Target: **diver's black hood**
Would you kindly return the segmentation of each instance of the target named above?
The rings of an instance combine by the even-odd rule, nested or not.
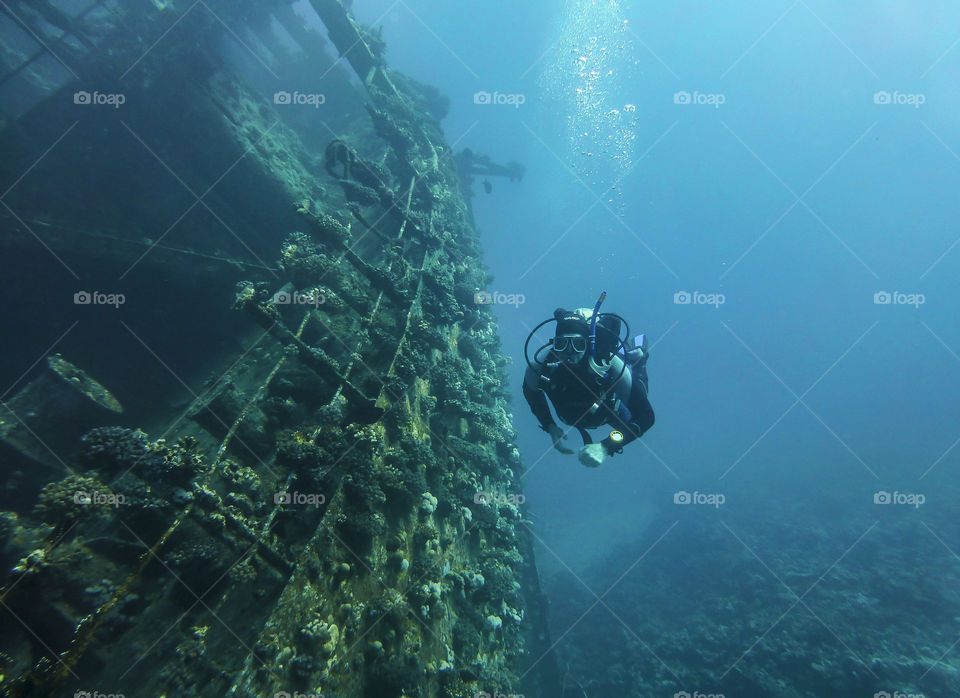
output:
[[[590,333],[590,323],[581,315],[576,311],[562,308],[557,308],[554,312],[554,317],[557,321],[555,335],[561,335],[580,334],[588,337]]]

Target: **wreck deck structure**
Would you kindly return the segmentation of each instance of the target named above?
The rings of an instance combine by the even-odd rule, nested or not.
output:
[[[0,457],[7,482],[0,503],[0,688],[9,696],[75,695],[78,691],[138,695],[474,696],[478,694],[559,695],[520,482],[520,468],[495,317],[473,299],[488,283],[456,160],[441,131],[442,96],[387,67],[378,33],[357,23],[339,0],[311,0],[312,17],[296,13],[289,2],[146,3],[147,11],[115,2],[41,2],[5,4],[0,22],[5,47],[0,66],[4,189],[0,240],[12,287],[49,275],[37,298],[5,307],[3,323],[23,340],[7,357],[13,368],[0,423]],[[112,316],[63,299],[106,290],[125,299]],[[306,83],[323,92],[323,112],[283,99]],[[59,335],[58,355],[17,377]],[[50,401],[39,429],[34,407],[54,390],[71,397]],[[96,94],[123,95],[123,104],[97,103]],[[78,439],[68,426],[94,426]],[[309,20],[320,18],[329,40]],[[249,78],[260,63],[262,83]]]

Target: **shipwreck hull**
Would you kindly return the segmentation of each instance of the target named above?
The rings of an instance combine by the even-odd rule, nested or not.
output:
[[[29,455],[5,446],[6,489],[0,521],[0,557],[5,573],[0,591],[0,686],[10,696],[74,695],[78,691],[136,695],[474,696],[479,693],[559,696],[519,479],[520,469],[495,318],[489,308],[473,301],[486,284],[481,251],[461,189],[458,168],[437,122],[403,78],[396,79],[339,2],[316,1],[332,43],[299,25],[285,3],[253,3],[243,14],[211,4],[236,31],[250,25],[265,44],[262,20],[274,16],[300,44],[302,53],[271,46],[278,73],[291,62],[323,69],[316,52],[341,46],[360,81],[340,65],[325,78],[325,89],[362,111],[347,119],[331,113],[324,151],[270,98],[210,49],[225,38],[222,18],[201,16],[190,26],[191,40],[160,45],[144,58],[128,101],[145,88],[191,94],[189,122],[158,118],[143,100],[109,128],[130,128],[130,169],[158,160],[182,175],[161,185],[128,188],[118,203],[115,190],[85,186],[65,198],[42,195],[87,157],[77,146],[57,150],[10,194],[2,245],[9,260],[33,260],[51,250],[70,269],[92,265],[130,298],[117,323],[63,348],[107,386],[118,386],[125,417],[103,423],[69,448],[59,446],[41,469]],[[144,51],[131,29],[160,31],[161,9],[145,15],[87,13],[44,17],[77,37],[67,58],[106,70],[96,50],[109,45],[112,64],[128,64]],[[1,135],[20,164],[70,126],[60,103],[77,85],[68,78],[26,108],[19,104]],[[164,232],[151,219],[186,188],[205,211]],[[111,333],[145,349],[152,363],[90,358]],[[28,326],[30,306],[5,310],[7,327]],[[38,56],[27,53],[10,78],[25,79]],[[167,294],[159,309],[137,290],[163,287]],[[178,351],[190,357],[183,372],[161,360]],[[200,290],[204,296],[180,315],[169,309]],[[40,20],[27,12],[7,25],[7,32]],[[203,192],[226,166],[232,179]]]

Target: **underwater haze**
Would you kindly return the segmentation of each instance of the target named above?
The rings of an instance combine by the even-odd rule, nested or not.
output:
[[[4,345],[0,368],[0,514],[0,636],[1,688],[11,695],[202,695],[420,698],[937,698],[960,694],[960,5],[943,0],[654,2],[635,0],[275,0],[124,3],[44,0],[0,3],[0,37],[30,34],[0,50],[0,141],[4,142],[0,220]],[[654,426],[617,452],[588,449],[574,423],[555,444],[523,391],[537,348],[553,346],[555,310],[596,309],[621,316],[623,358],[643,334]],[[64,443],[29,449],[12,434],[55,409],[59,393],[39,381],[28,419],[22,388],[49,366],[70,383],[116,386],[117,398],[96,394],[117,417],[84,436],[57,428]],[[62,498],[101,477],[141,507],[122,529],[99,535]],[[16,62],[36,49],[46,82],[94,101],[103,121],[54,110],[23,84]],[[110,314],[74,315],[83,288],[126,294]],[[83,18],[104,30],[95,41],[48,29]],[[131,657],[80,656],[131,633]],[[119,565],[77,581],[66,571],[103,558]],[[122,15],[140,57],[106,29]],[[156,615],[176,625],[170,636],[135,625]],[[183,98],[143,107],[137,96],[182,90]],[[52,563],[75,526],[89,536]],[[77,73],[85,51],[99,53],[99,70]],[[620,424],[590,428],[594,442],[613,438]],[[79,462],[84,477],[57,489],[56,481]],[[481,485],[504,501],[468,500]],[[334,33],[357,38],[348,51],[337,50]]]
[[[957,123],[960,10],[947,2],[654,3],[592,0],[521,3],[389,3],[357,3],[358,14],[383,21],[395,62],[452,97],[445,130],[450,140],[484,144],[496,158],[522,160],[528,173],[521,183],[498,183],[474,204],[494,288],[506,296],[495,308],[511,356],[515,420],[525,461],[524,488],[538,541],[538,562],[550,601],[552,630],[568,695],[603,697],[670,695],[799,696],[947,695],[957,693],[960,541],[957,519],[960,358],[960,228],[960,127]],[[648,434],[594,471],[555,451],[520,396],[526,334],[558,307],[590,307],[605,289],[604,309],[619,313],[651,342],[650,399],[658,419]],[[522,104],[475,104],[480,91],[524,95]],[[722,495],[722,504],[677,504],[680,494]]]

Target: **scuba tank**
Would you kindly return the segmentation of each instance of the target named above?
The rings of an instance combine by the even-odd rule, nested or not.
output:
[[[625,362],[629,365],[645,362],[649,355],[647,351],[647,347],[645,334],[639,334],[634,339],[634,348],[624,352],[623,357]]]

